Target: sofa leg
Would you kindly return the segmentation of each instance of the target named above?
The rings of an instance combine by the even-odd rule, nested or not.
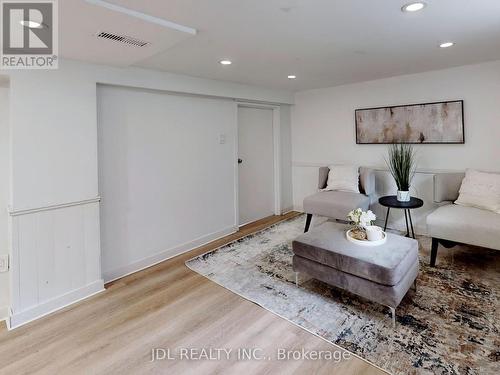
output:
[[[307,214],[305,227],[304,231],[305,232],[303,233],[308,232],[311,222],[312,216],[312,214]]]
[[[431,250],[430,265],[431,267],[435,267],[438,249],[439,244],[439,240],[436,238],[432,238],[432,245]]]

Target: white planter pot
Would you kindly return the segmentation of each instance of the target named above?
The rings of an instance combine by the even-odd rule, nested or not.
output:
[[[398,189],[397,194],[397,200],[401,202],[406,202],[410,201],[410,192],[408,191],[399,191]]]

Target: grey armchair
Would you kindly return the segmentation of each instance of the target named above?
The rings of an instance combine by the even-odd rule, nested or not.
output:
[[[305,228],[304,232],[308,232],[311,221],[313,215],[318,215],[345,221],[348,213],[353,209],[360,208],[367,211],[371,202],[371,196],[375,191],[375,181],[374,170],[367,168],[359,167],[359,183],[360,193],[347,192],[341,191],[321,191],[305,198],[303,202],[303,210],[307,214]],[[320,167],[319,172],[318,189],[324,189],[327,183],[329,167]]]

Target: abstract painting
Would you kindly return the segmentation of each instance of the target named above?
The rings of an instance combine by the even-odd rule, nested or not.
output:
[[[435,143],[446,144],[464,144],[464,127],[463,100],[385,107],[360,109],[355,110],[356,132],[356,144],[383,144],[402,143],[431,144]]]

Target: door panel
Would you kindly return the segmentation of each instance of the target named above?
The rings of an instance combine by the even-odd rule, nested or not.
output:
[[[239,221],[241,225],[272,215],[274,211],[274,169],[273,146],[273,109],[238,107],[238,149],[240,162],[239,167]]]

